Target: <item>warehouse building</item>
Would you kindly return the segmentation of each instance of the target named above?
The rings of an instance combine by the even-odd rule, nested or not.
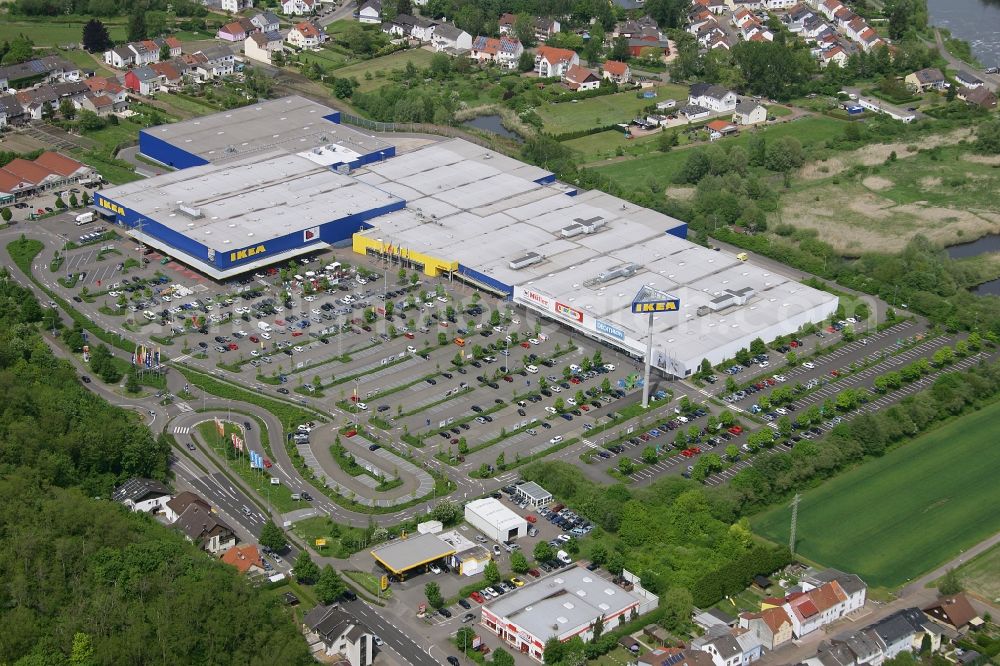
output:
[[[497,542],[503,542],[519,538],[527,535],[528,525],[527,521],[502,504],[499,500],[490,497],[471,501],[465,505],[465,520],[474,527],[482,532],[487,538]]]
[[[645,353],[649,332],[648,316],[631,314],[630,304],[641,288],[653,287],[679,298],[680,309],[653,315],[653,365],[669,375],[683,377],[695,372],[704,358],[714,365],[734,356],[758,337],[766,341],[798,331],[803,325],[824,320],[836,310],[838,297],[806,286],[726,252],[716,252],[687,241],[685,223],[599,191],[581,192],[547,178],[535,168],[461,140],[450,140],[367,167],[356,178],[406,200],[406,207],[383,216],[353,238],[355,252],[387,257],[430,275],[461,281],[514,302],[551,320],[640,359]]]
[[[543,662],[545,642],[554,637],[564,642],[578,635],[585,642],[593,640],[593,627],[598,618],[603,618],[605,632],[613,630],[621,624],[656,607],[659,602],[656,597],[635,586],[629,591],[583,568],[573,566],[509,593],[482,607],[481,622],[486,629],[511,646],[514,651],[526,654],[539,662]]]
[[[181,170],[104,191],[94,198],[96,210],[144,242],[216,279],[224,279],[344,242],[357,253],[386,258],[403,267],[466,284],[508,300],[578,333],[641,359],[652,334],[653,365],[670,376],[687,377],[705,360],[717,365],[758,338],[769,341],[825,319],[836,310],[838,297],[806,286],[726,252],[716,252],[688,241],[685,222],[598,191],[581,191],[556,181],[552,173],[460,139],[446,140],[398,155],[394,146],[339,124],[338,112],[300,97],[288,97],[141,132],[140,146],[144,155]],[[631,301],[642,288],[653,288],[679,299],[678,309],[655,313],[650,327],[648,315],[631,314]]]

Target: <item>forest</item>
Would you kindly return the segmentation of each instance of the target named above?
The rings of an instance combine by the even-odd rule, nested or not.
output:
[[[0,341],[0,566],[5,574],[0,590],[0,619],[5,629],[0,639],[0,662],[19,666],[124,664],[311,664],[306,644],[278,603],[176,533],[144,515],[132,514],[108,499],[113,486],[136,474],[168,482],[169,447],[166,440],[154,438],[132,413],[116,408],[85,390],[72,366],[54,356],[35,326],[47,316],[33,295],[0,271],[0,324],[6,332]]]

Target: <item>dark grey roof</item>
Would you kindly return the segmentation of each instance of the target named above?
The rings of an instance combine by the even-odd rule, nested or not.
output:
[[[464,31],[456,27],[454,24],[444,23],[436,26],[434,33],[435,35],[444,39],[456,41],[460,38]]]
[[[112,500],[118,502],[123,502],[127,500],[135,502],[142,501],[151,497],[160,497],[170,495],[170,490],[163,484],[158,481],[144,478],[135,477],[127,480],[112,493]]]
[[[944,81],[944,76],[940,70],[936,68],[926,68],[917,71],[914,73],[918,81],[922,83],[932,83]]]
[[[886,647],[881,642],[876,633],[863,630],[855,632],[844,639],[843,642],[859,661],[867,662],[880,653]]]
[[[710,642],[715,648],[723,660],[727,661],[732,658],[743,653],[742,649],[735,637],[727,633],[717,637]]]
[[[191,503],[172,525],[180,530],[193,541],[215,534],[234,533],[231,527],[224,522],[203,505],[199,503]]]
[[[142,82],[154,80],[159,78],[159,74],[154,70],[147,66],[139,66],[141,67],[136,67],[131,70],[132,72]]]
[[[14,95],[5,95],[0,97],[0,113],[2,113],[9,117],[23,115],[24,111],[22,106]]]
[[[0,68],[0,79],[11,81],[34,77],[58,70],[69,71],[79,70],[77,66],[58,56],[48,56]]]
[[[693,115],[706,113],[710,113],[710,110],[704,107],[697,105],[686,105],[680,109],[679,112],[688,115]]]
[[[918,632],[922,632],[926,621],[922,612],[916,608],[906,608],[884,618],[869,628],[888,646],[904,640]]]
[[[964,70],[959,70],[956,75],[956,78],[962,82],[969,84],[981,84],[984,82],[972,74]]]
[[[337,605],[329,606],[319,605],[312,609],[303,620],[304,624],[321,637],[328,641],[334,641],[346,632],[348,641],[354,642],[370,631],[352,615]]]
[[[716,608],[710,608],[705,612],[726,625],[734,625],[736,622],[736,618]]]
[[[750,113],[758,107],[762,106],[758,102],[751,100],[745,100],[738,103],[735,109],[737,113],[746,114]]]
[[[855,574],[848,573],[832,568],[821,571],[808,574],[802,577],[803,580],[812,584],[818,587],[828,582],[837,581],[845,592],[849,595],[853,595],[866,589],[866,585],[863,580]]]
[[[837,642],[832,644],[828,643],[822,643],[817,653],[817,658],[823,666],[853,666],[855,663],[854,654],[842,643]]]

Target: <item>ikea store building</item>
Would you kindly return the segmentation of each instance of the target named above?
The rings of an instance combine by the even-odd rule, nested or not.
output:
[[[336,111],[297,96],[142,131],[139,145],[144,155],[179,170],[101,192],[94,201],[101,213],[128,228],[130,234],[215,279],[223,279],[331,246],[349,244],[356,253],[385,258],[408,268],[474,286],[634,356],[643,356],[649,334],[653,335],[653,364],[668,374],[682,377],[693,373],[704,358],[716,365],[758,337],[768,341],[830,316],[838,306],[836,296],[806,286],[760,265],[686,241],[686,223],[598,191],[581,191],[557,181],[552,173],[460,139],[444,140],[396,155],[395,146],[340,124]],[[680,299],[679,310],[654,314],[652,330],[647,316],[631,314],[630,301],[643,286],[665,291]]]

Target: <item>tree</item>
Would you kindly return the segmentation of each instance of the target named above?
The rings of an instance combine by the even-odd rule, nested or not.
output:
[[[756,356],[761,355],[766,353],[767,349],[765,344],[763,340],[758,337],[751,341],[750,346],[750,353]]]
[[[642,456],[643,461],[649,464],[653,464],[657,462],[658,458],[657,452],[655,446],[647,446],[644,450]]]
[[[604,618],[603,614],[597,618],[592,626],[593,641],[598,641],[604,631]]]
[[[145,16],[145,8],[134,8],[129,17],[128,23],[127,38],[129,42],[140,41],[148,38]]]
[[[74,209],[78,207],[79,203],[76,194],[71,192],[69,199],[69,206]]]
[[[484,578],[488,584],[492,585],[500,581],[500,572],[496,562],[491,560],[484,568]]]
[[[111,48],[112,44],[107,28],[100,20],[92,17],[84,26],[82,33],[82,43],[85,50],[91,53],[102,53]]]
[[[945,573],[938,581],[937,585],[939,594],[945,596],[957,594],[963,591],[963,587],[956,568],[949,568]]]
[[[518,64],[518,70],[521,72],[528,72],[533,70],[535,65],[534,60],[534,55],[529,51],[525,50],[519,57]]]
[[[565,410],[565,404],[562,398],[560,397],[554,401],[553,408],[559,413],[563,413]]]
[[[12,218],[12,213],[9,207],[4,207],[6,208],[0,209],[0,217],[5,223],[9,222]]]
[[[618,467],[618,471],[622,474],[628,476],[634,471],[635,465],[632,459],[628,457],[623,457],[619,459]]]
[[[609,556],[606,567],[609,572],[615,575],[621,575],[624,568],[624,558],[621,553],[615,552]]]
[[[675,587],[668,590],[661,598],[660,608],[663,612],[660,622],[663,627],[672,632],[683,633],[689,623],[693,606],[693,600],[690,591],[682,587]]]
[[[341,598],[347,588],[345,584],[337,572],[329,564],[325,566],[320,574],[315,586],[315,590],[318,600],[322,604],[330,604]]]
[[[554,556],[554,552],[552,547],[548,542],[541,541],[536,544],[533,550],[533,556],[536,561],[541,562],[546,562],[552,560]]]
[[[89,635],[85,633],[77,632],[73,638],[70,660],[71,666],[96,666],[97,662],[94,655],[94,650],[92,641]]]
[[[287,546],[287,541],[284,533],[281,529],[277,527],[273,521],[268,520],[262,528],[258,541],[260,545],[274,552],[282,552]]]
[[[137,371],[133,369],[128,372],[125,388],[126,391],[133,394],[138,393],[141,389],[138,379]]]
[[[510,565],[511,563],[511,570],[517,573],[526,573],[530,567],[529,563],[525,555],[520,550],[516,550],[511,556]]]
[[[514,658],[502,648],[499,648],[492,652],[492,664],[495,666],[515,666]]]
[[[439,609],[444,606],[444,599],[437,583],[432,581],[427,583],[424,588],[425,596],[429,604],[432,608]]]
[[[979,123],[977,131],[977,137],[974,146],[977,152],[988,154],[1000,154],[1000,120],[995,119]]]
[[[316,582],[320,573],[318,566],[313,561],[309,553],[303,550],[299,555],[295,562],[294,569],[294,574],[297,582],[310,585]]]
[[[3,65],[17,64],[29,60],[34,57],[33,46],[33,41],[23,34],[20,34],[6,45],[6,53],[0,48],[0,53],[3,53],[2,61],[0,61]]]
[[[609,59],[617,61],[625,62],[631,58],[631,53],[629,49],[629,45],[628,38],[621,36],[614,39],[611,50],[609,55]]]
[[[55,111],[54,107],[50,101],[45,101],[42,106],[41,115],[44,120],[50,120],[54,117]]]
[[[739,457],[739,448],[734,444],[728,444],[725,450],[726,456],[731,462],[735,462]]]

